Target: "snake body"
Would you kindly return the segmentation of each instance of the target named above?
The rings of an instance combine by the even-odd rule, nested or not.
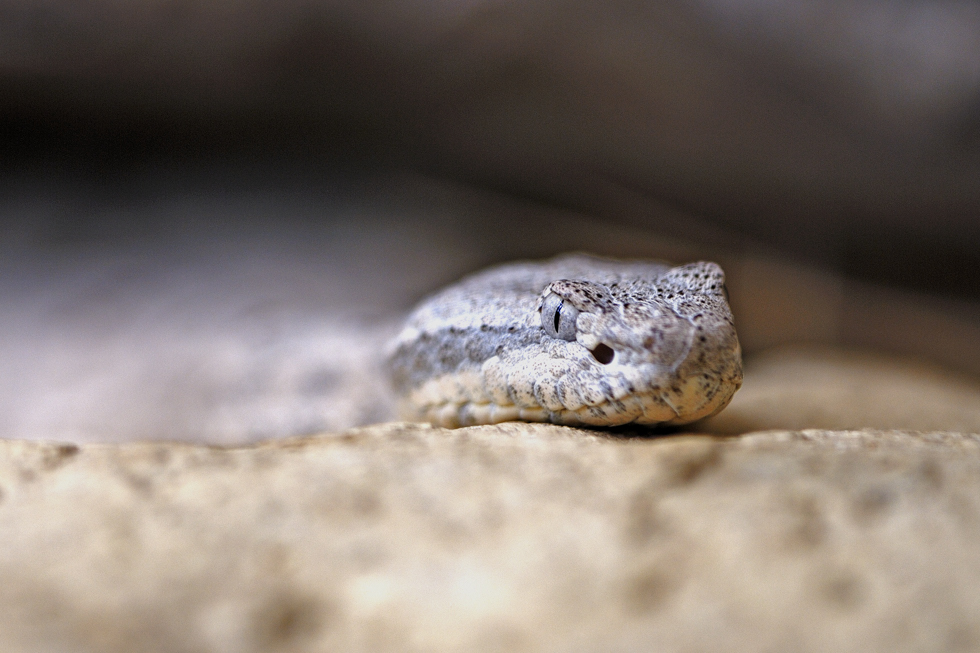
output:
[[[542,261],[505,264],[471,275],[419,303],[389,347],[388,365],[403,417],[449,427],[517,420],[542,421],[571,425],[613,426],[631,423],[647,425],[688,423],[718,412],[727,405],[742,381],[741,354],[720,266],[702,261],[676,267],[647,261],[617,261],[578,254]]]

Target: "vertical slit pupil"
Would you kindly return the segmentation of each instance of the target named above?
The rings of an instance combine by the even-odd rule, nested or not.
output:
[[[554,328],[556,333],[559,331],[560,317],[561,310],[563,306],[563,301],[559,303],[559,304],[555,312],[554,319]]]

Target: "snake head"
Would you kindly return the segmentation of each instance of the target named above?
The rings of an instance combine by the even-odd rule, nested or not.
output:
[[[453,426],[520,419],[582,425],[681,424],[696,420],[723,409],[741,383],[740,351],[724,289],[724,276],[718,265],[702,262],[676,267],[650,261],[617,261],[573,254],[546,261],[512,263],[477,273],[436,294],[419,305],[393,343],[390,361],[393,382],[412,414],[438,424]]]
[[[714,263],[699,262],[673,268],[652,279],[611,280],[605,283],[584,280],[562,279],[550,283],[541,294],[538,304],[541,326],[548,336],[578,344],[591,355],[596,382],[602,385],[625,372],[632,378],[630,385],[657,393],[678,415],[704,412],[701,407],[687,404],[699,403],[719,385],[738,387],[741,378],[740,351],[728,302],[722,269]],[[639,378],[634,373],[643,370]]]

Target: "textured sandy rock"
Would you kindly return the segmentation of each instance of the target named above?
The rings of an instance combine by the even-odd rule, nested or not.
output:
[[[389,424],[345,433],[236,449],[158,443],[77,446],[15,441],[0,441],[0,649],[7,651],[545,651],[734,650],[831,651],[976,650],[980,645],[980,546],[980,436],[897,432],[768,432],[732,439],[693,435],[635,439],[551,426],[514,424],[447,431],[417,425]]]

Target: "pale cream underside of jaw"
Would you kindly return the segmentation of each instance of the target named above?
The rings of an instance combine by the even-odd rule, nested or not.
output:
[[[512,403],[501,403],[499,393],[492,399],[485,388],[484,378],[479,370],[445,374],[429,380],[410,393],[403,402],[401,412],[407,417],[429,422],[435,425],[450,428],[469,425],[490,424],[517,420],[543,422],[554,422],[567,425],[614,426],[630,423],[645,425],[663,424],[668,425],[689,423],[716,413],[726,406],[737,389],[737,384],[715,394],[711,401],[705,402],[697,375],[673,385],[676,390],[669,397],[662,393],[626,395],[620,399],[574,409],[549,410],[538,405],[519,406]]]

